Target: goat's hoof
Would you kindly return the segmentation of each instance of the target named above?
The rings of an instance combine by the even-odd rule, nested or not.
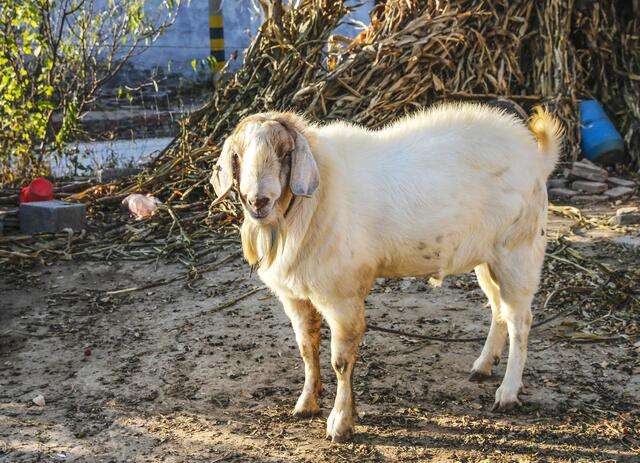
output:
[[[513,410],[519,406],[521,406],[521,402],[518,400],[514,401],[506,402],[494,402],[494,404],[491,411],[494,412],[503,413],[508,412]]]
[[[479,383],[489,379],[492,377],[492,373],[486,373],[476,370],[472,370],[468,378],[469,381],[473,382],[477,382]]]
[[[309,409],[301,409],[295,408],[291,413],[295,418],[299,418],[302,419],[315,417],[320,415],[321,411],[318,406],[318,408],[314,409],[313,408]]]
[[[353,434],[351,431],[349,432],[344,434],[336,435],[331,435],[327,434],[326,438],[327,440],[331,440],[332,443],[346,443],[350,441],[351,441]]]
[[[503,385],[497,389],[495,397],[495,401],[491,411],[498,412],[507,412],[512,410],[517,407],[522,405],[518,398],[518,394],[517,390],[514,392],[505,392],[503,389]]]
[[[307,394],[303,393],[298,399],[296,404],[292,412],[292,416],[300,418],[307,418],[319,415],[321,412],[320,408],[318,405],[317,398],[311,394]]]
[[[339,411],[334,407],[327,420],[327,425],[326,438],[331,440],[334,443],[343,443],[348,441],[353,437],[354,423],[353,416],[351,411],[347,412]]]

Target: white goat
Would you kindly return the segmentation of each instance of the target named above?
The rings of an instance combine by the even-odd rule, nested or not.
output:
[[[519,403],[518,397],[527,350],[527,340],[532,318],[530,306],[537,288],[544,255],[547,207],[546,180],[559,157],[561,130],[558,122],[541,108],[533,117],[528,128],[518,119],[492,107],[472,104],[443,105],[403,119],[377,132],[342,122],[321,126],[311,125],[298,115],[287,113],[263,113],[244,118],[226,141],[211,180],[220,201],[235,185],[244,208],[245,218],[241,233],[244,255],[250,264],[259,266],[258,275],[279,298],[290,318],[305,366],[305,383],[293,413],[304,416],[319,414],[318,395],[321,390],[319,351],[321,318],[326,319],[331,331],[331,362],[337,376],[336,400],[327,422],[327,436],[334,441],[348,440],[354,429],[353,371],[359,345],[365,330],[364,300],[376,277],[430,276],[437,279],[475,269],[480,286],[489,299],[492,311],[491,326],[484,348],[470,371],[472,381],[492,375],[492,366],[499,361],[508,333],[509,353],[505,376],[495,395],[495,409],[506,410]]]

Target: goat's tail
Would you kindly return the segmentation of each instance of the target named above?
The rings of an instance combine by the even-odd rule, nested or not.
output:
[[[534,113],[529,120],[529,128],[536,140],[540,151],[544,157],[543,164],[543,173],[545,180],[552,173],[560,156],[562,140],[565,131],[559,121],[539,105],[534,109]]]

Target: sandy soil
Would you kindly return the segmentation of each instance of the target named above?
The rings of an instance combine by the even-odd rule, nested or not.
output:
[[[525,381],[524,405],[509,415],[492,413],[493,396],[504,371],[505,357],[490,381],[480,384],[467,381],[468,370],[483,344],[426,342],[377,332],[367,331],[355,377],[359,417],[354,443],[339,445],[324,440],[325,421],[336,388],[329,362],[328,332],[323,328],[322,362],[325,388],[322,417],[298,421],[289,415],[302,385],[303,371],[290,325],[276,300],[263,290],[226,308],[219,307],[261,284],[239,258],[191,283],[181,281],[151,289],[109,296],[104,291],[130,287],[181,274],[184,267],[170,264],[71,262],[33,269],[27,276],[4,271],[0,283],[0,462],[183,462],[414,461],[477,462],[640,461],[640,438],[633,426],[638,423],[640,391],[639,349],[628,343],[574,343],[556,335],[573,319],[565,316],[532,332]],[[381,281],[367,300],[369,323],[409,331],[457,337],[485,336],[490,314],[472,275],[447,279],[442,288],[432,288],[420,280]],[[216,260],[236,250],[232,247],[210,258]],[[31,400],[42,393],[46,402],[42,407]],[[542,303],[540,295],[535,302],[534,315]]]

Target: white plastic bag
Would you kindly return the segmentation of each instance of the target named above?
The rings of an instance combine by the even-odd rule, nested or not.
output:
[[[131,213],[138,221],[152,216],[156,212],[161,201],[150,194],[145,195],[134,193],[126,197],[122,202],[122,204],[126,205]]]

